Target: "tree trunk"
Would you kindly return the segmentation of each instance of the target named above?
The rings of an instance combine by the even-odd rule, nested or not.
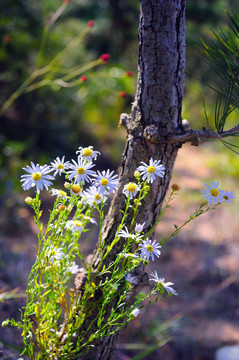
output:
[[[151,157],[155,160],[160,160],[166,168],[166,175],[162,178],[158,178],[152,184],[150,194],[146,198],[137,221],[146,223],[145,227],[149,229],[151,223],[156,220],[170,181],[173,167],[179,145],[167,140],[169,135],[181,128],[181,111],[184,87],[185,45],[185,0],[141,0],[139,32],[138,80],[136,93],[131,115],[122,114],[121,122],[127,129],[127,141],[119,169],[120,185],[112,201],[103,229],[103,236],[106,240],[106,246],[111,243],[114,237],[122,215],[119,210],[125,207],[125,197],[122,193],[123,187],[126,183],[134,179],[134,172],[142,160],[147,162]],[[96,360],[113,360],[117,338],[112,336],[97,341],[94,348],[84,357],[79,359]],[[110,252],[107,262],[111,262],[115,255],[123,249],[121,242]],[[100,261],[97,249],[89,260],[95,269]],[[93,326],[91,332],[95,331]]]

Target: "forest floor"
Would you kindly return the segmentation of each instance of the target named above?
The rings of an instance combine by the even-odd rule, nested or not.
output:
[[[149,265],[147,271],[157,270],[160,277],[165,277],[165,281],[172,281],[179,294],[142,310],[139,316],[133,320],[121,334],[114,360],[214,360],[215,350],[224,345],[239,344],[239,246],[238,197],[232,204],[223,204],[215,210],[203,215],[192,222],[176,236],[163,246],[160,259]],[[231,177],[229,173],[221,171],[224,166],[223,159],[216,170],[210,167],[216,158],[221,161],[217,153],[208,150],[187,146],[179,151],[171,183],[177,183],[182,187],[157,229],[155,237],[158,241],[174,230],[173,224],[181,225],[200,204],[200,195],[205,182],[218,180],[229,190],[233,190],[237,198],[236,184],[239,175]],[[5,227],[0,234],[0,291],[6,289],[17,289],[18,293],[24,291],[28,273],[35,257],[36,230],[31,211],[22,204],[14,213],[10,214],[7,223],[5,213],[4,220]],[[10,327],[0,328],[0,359],[17,359],[19,354],[15,347],[22,347],[20,332]],[[19,316],[19,310],[24,304],[24,298],[0,303],[0,323],[5,319]],[[219,178],[215,179],[215,173],[219,174]],[[88,251],[93,248],[90,244]]]

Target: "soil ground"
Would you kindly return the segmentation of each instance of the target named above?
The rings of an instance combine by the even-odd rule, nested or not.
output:
[[[172,281],[178,294],[147,308],[143,309],[138,317],[133,320],[121,334],[115,357],[116,360],[162,360],[214,360],[215,350],[224,345],[239,344],[239,245],[238,232],[239,228],[238,217],[238,198],[233,204],[225,204],[193,221],[176,236],[163,246],[161,257],[147,268],[148,273],[155,269],[167,281]],[[0,238],[0,291],[16,289],[18,294],[23,292],[29,271],[35,257],[36,230],[31,212],[23,204],[6,220],[6,215]],[[173,224],[181,225],[200,203],[200,194],[204,186],[203,182],[215,180],[214,171],[209,168],[208,161],[218,154],[203,149],[185,146],[179,153],[175,166],[172,182],[176,182],[182,187],[157,229],[155,237],[158,241],[174,230]],[[0,328],[0,359],[18,359],[19,353],[14,347],[22,347],[20,332],[10,327]],[[0,303],[0,322],[7,318],[19,316],[19,308],[24,305],[24,298]],[[236,193],[236,180],[232,181],[225,174],[220,181]],[[23,356],[24,360],[28,358]]]

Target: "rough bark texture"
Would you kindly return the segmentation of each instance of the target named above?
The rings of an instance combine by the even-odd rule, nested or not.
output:
[[[138,85],[131,115],[122,114],[121,123],[127,130],[127,141],[119,170],[120,180],[120,186],[113,200],[104,224],[103,235],[106,240],[106,246],[113,240],[117,227],[121,219],[121,214],[119,210],[125,206],[125,197],[122,193],[123,185],[133,179],[134,172],[142,160],[147,162],[151,156],[156,160],[160,160],[166,168],[166,173],[163,179],[159,178],[153,183],[150,195],[146,199],[137,222],[146,222],[146,227],[157,218],[159,211],[170,181],[173,167],[179,145],[168,140],[168,135],[175,133],[175,129],[181,129],[181,111],[183,95],[185,58],[185,0],[141,0],[139,31]],[[94,348],[84,357],[79,359],[98,360],[113,360],[117,338],[115,336],[106,338],[94,344]],[[95,269],[100,261],[96,250],[89,260]],[[109,255],[108,262],[112,261],[116,253],[122,250],[120,243]]]

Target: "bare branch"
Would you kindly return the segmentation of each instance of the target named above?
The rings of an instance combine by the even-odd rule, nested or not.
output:
[[[201,129],[203,130],[195,130],[191,129],[183,133],[179,134],[170,134],[167,139],[171,142],[185,143],[186,142],[191,141],[194,139],[206,138],[211,139],[217,139],[221,140],[223,138],[230,136],[239,134],[239,123],[238,125],[231,129],[220,133],[211,131],[204,128]]]

